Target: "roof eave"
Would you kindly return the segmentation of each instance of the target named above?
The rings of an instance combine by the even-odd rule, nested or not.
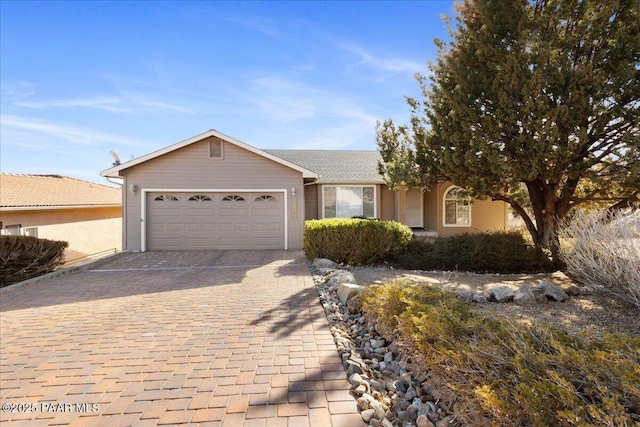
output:
[[[323,180],[321,177],[319,180],[314,183],[321,184],[337,184],[356,185],[361,184],[372,185],[376,185],[385,184],[384,180]]]
[[[0,211],[4,212],[19,211],[53,210],[74,209],[104,208],[117,207],[121,207],[123,203],[114,203],[112,204],[100,204],[64,205],[52,205],[30,206],[0,206]]]

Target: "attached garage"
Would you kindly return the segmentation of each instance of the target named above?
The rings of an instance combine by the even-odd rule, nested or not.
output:
[[[202,190],[187,191],[173,190],[145,190],[146,203],[143,212],[145,228],[142,235],[146,237],[146,249],[153,250],[241,249],[285,249],[286,233],[285,212],[286,190],[259,190],[255,191],[241,190],[206,191]]]
[[[101,172],[103,176],[123,179],[123,249],[133,251],[164,250],[273,249],[299,249],[303,247],[304,218],[304,184],[319,178],[316,173],[211,129],[210,131],[123,163],[116,160],[113,167]]]

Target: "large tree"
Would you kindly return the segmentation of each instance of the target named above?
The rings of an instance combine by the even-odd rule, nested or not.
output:
[[[577,205],[591,201],[606,202],[610,208],[618,208],[637,203],[640,179],[640,0],[466,0],[456,4],[457,17],[449,26],[452,42],[435,41],[438,48],[437,60],[429,66],[429,76],[417,75],[424,99],[407,99],[411,110],[410,125],[395,125],[391,119],[377,125],[377,141],[383,160],[379,169],[392,187],[430,187],[439,182],[450,181],[468,190],[471,195],[507,202],[523,219],[536,245],[557,252],[557,224]]]

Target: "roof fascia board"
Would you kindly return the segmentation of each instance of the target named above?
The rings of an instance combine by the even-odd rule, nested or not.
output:
[[[24,206],[0,207],[0,212],[9,212],[30,211],[53,210],[87,209],[94,208],[105,208],[120,207],[122,206],[121,202],[116,204],[84,205],[70,205],[40,206]]]
[[[123,170],[176,150],[209,137],[214,136],[261,156],[300,172],[303,174],[303,178],[317,178],[318,174],[273,155],[212,129],[208,131],[177,143],[147,154],[136,159],[131,160],[100,172],[101,176],[117,178],[122,176],[118,173]]]
[[[312,183],[315,184],[333,184],[356,185],[375,185],[384,184],[386,183],[382,180],[376,181],[356,181],[336,180],[324,180],[320,179]]]

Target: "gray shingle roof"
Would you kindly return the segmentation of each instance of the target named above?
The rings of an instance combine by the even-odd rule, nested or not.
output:
[[[305,150],[283,149],[263,149],[263,151],[314,172],[320,176],[318,182],[323,183],[333,182],[348,183],[384,183],[382,176],[377,173],[377,165],[381,158],[378,151],[368,150]]]

